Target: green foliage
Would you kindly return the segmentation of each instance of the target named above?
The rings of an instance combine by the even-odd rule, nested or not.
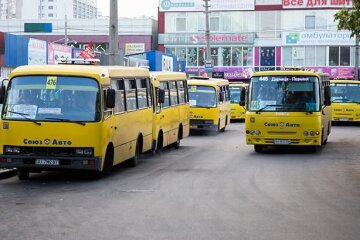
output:
[[[354,1],[354,3],[353,8],[344,8],[337,12],[334,17],[334,21],[338,21],[338,30],[349,30],[351,33],[351,37],[357,36],[358,40],[359,39],[360,33],[360,1]]]

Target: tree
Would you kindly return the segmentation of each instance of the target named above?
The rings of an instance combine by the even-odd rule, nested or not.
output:
[[[355,37],[356,44],[355,45],[355,80],[359,80],[358,72],[359,64],[359,50],[360,28],[360,1],[353,1],[353,8],[344,8],[337,12],[334,17],[334,21],[338,21],[338,27],[337,25],[338,30],[349,30],[351,33],[351,37]]]

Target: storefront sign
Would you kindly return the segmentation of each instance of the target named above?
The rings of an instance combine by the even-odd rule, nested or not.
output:
[[[224,74],[223,78],[226,79],[250,79],[251,73],[252,75],[253,70],[251,67],[245,68],[247,67],[230,67],[232,68],[224,67],[214,67],[212,72],[220,72]],[[202,67],[186,67],[186,73],[197,75],[202,75],[205,73],[205,69]]]
[[[184,11],[188,12],[193,11],[204,11],[204,0],[159,0],[159,12],[168,12],[173,11],[177,12]],[[212,0],[210,1],[211,9],[209,10],[213,11],[240,10],[254,10],[255,6],[254,0]]]
[[[281,5],[283,0],[256,0],[256,5]]]
[[[29,40],[28,47],[28,65],[40,65],[47,64],[47,58],[46,60],[47,52],[47,45],[46,41],[39,40],[30,38]]]
[[[353,7],[353,0],[283,0],[282,6],[286,9],[291,8],[304,8],[308,9],[315,8],[344,8],[342,7],[351,8]]]
[[[57,64],[59,61],[59,59],[71,58],[72,56],[72,48],[69,46],[62,45],[58,44],[50,43],[48,45],[48,64]]]
[[[313,69],[318,72],[327,73],[331,79],[336,79],[334,78],[341,79],[354,79],[354,73],[355,69],[352,67],[308,67],[306,68]]]
[[[282,37],[282,42],[283,46],[288,45],[313,45],[311,46],[318,45],[323,45],[327,46],[336,45],[355,45],[355,39],[350,37],[350,32],[342,31],[339,32],[335,31],[308,31],[306,32],[283,32]]]
[[[126,43],[125,46],[125,55],[129,55],[134,54],[141,53],[145,52],[145,44],[143,43]]]
[[[206,44],[206,39],[205,35],[193,34],[159,34],[159,44],[170,45],[186,44],[189,45],[202,45]],[[243,33],[241,34],[211,34],[210,38],[210,42],[212,45],[217,44],[253,44],[255,39],[254,33]]]

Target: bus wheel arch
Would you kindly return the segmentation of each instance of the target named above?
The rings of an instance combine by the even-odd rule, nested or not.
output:
[[[179,149],[180,147],[180,143],[182,138],[183,140],[183,129],[182,124],[180,124],[178,130],[178,134],[177,139],[175,143],[172,145],[176,148],[174,149]]]
[[[130,167],[136,167],[139,163],[139,159],[140,159],[143,147],[143,137],[141,133],[140,133],[137,138],[136,143],[135,149],[134,156],[128,160],[127,161],[127,166]]]

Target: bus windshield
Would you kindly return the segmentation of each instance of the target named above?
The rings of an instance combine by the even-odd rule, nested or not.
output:
[[[214,87],[206,86],[195,85],[191,85],[190,87],[189,85],[189,102],[191,107],[216,107],[216,91]]]
[[[331,98],[332,102],[339,103],[360,103],[360,93],[359,95],[360,89],[360,84],[340,83],[332,83],[330,84],[331,90]]]
[[[13,78],[9,83],[7,96],[3,106],[2,118],[6,120],[41,121],[91,122],[100,120],[101,111],[100,110],[100,96],[99,85],[96,80],[90,78],[82,77],[56,76],[22,76]]]
[[[320,103],[318,78],[313,76],[258,76],[252,77],[251,81],[249,103],[249,110],[252,111],[291,112],[309,112],[320,111]]]
[[[233,103],[239,103],[241,98],[241,91],[242,87],[230,87],[230,102]]]

